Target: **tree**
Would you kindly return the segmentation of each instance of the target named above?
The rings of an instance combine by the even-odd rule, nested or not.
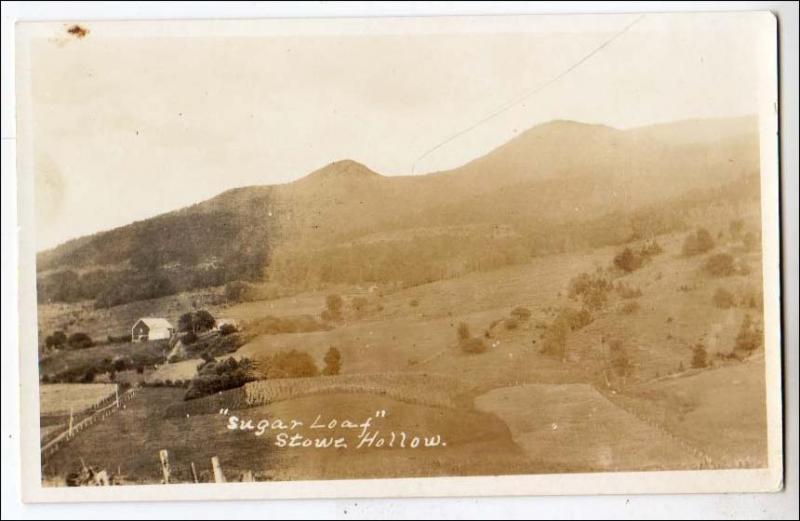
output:
[[[324,320],[340,320],[342,317],[342,310],[344,302],[341,296],[336,294],[326,296],[326,308],[321,315]]]
[[[614,265],[618,268],[626,272],[632,272],[640,268],[642,264],[642,258],[636,254],[629,248],[626,248],[614,257]]]
[[[714,277],[725,277],[733,275],[736,273],[736,268],[734,258],[730,254],[724,253],[716,254],[708,258],[704,266],[707,273]]]
[[[707,367],[708,363],[708,359],[707,352],[705,348],[702,343],[698,343],[694,348],[693,355],[691,363],[691,367],[697,369],[703,368]]]
[[[181,332],[192,332],[196,333],[206,331],[211,329],[215,326],[216,322],[213,316],[206,310],[201,310],[194,312],[187,312],[180,316],[178,322],[178,330]]]
[[[762,333],[755,325],[750,315],[745,315],[745,316],[740,326],[735,342],[734,352],[739,353],[745,356],[756,350],[761,345],[762,339]]]
[[[45,345],[52,348],[59,349],[63,348],[67,341],[67,336],[64,332],[60,330],[56,330],[50,335],[46,337],[45,341]]]
[[[633,365],[624,346],[620,340],[616,339],[610,342],[610,363],[612,368],[618,376],[625,377],[630,375],[633,370]]]
[[[322,372],[323,375],[330,376],[339,374],[341,367],[341,352],[335,347],[331,346],[324,357],[325,366]]]
[[[91,347],[93,343],[92,339],[86,333],[80,332],[76,332],[69,336],[67,340],[68,346],[72,349],[81,349]]]
[[[682,249],[683,256],[692,256],[701,254],[709,251],[714,248],[714,239],[708,230],[704,228],[698,228],[695,232],[688,235],[685,240]]]
[[[457,337],[459,341],[463,341],[469,339],[471,336],[469,325],[464,322],[460,322],[457,328]]]

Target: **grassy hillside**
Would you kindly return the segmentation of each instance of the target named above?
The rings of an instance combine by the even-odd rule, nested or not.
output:
[[[287,185],[236,188],[201,204],[76,240],[39,254],[37,261],[39,302],[45,303],[93,300],[96,306],[105,307],[223,284],[232,280],[267,281],[290,287],[359,282],[397,282],[408,286],[526,261],[537,255],[619,243],[631,237],[674,230],[691,224],[686,217],[695,208],[722,199],[731,204],[757,196],[758,144],[754,119],[748,118],[721,122],[693,121],[622,131],[603,126],[561,121],[536,126],[489,154],[452,171],[419,176],[385,177],[354,161],[338,161]],[[475,225],[489,227],[491,232],[464,234],[461,229]],[[432,226],[440,230],[435,236],[425,235]]]

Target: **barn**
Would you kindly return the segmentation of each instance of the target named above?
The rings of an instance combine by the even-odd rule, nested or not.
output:
[[[138,320],[132,327],[131,334],[133,342],[144,342],[152,340],[165,339],[169,339],[175,331],[175,329],[170,322],[163,318],[145,317]]]

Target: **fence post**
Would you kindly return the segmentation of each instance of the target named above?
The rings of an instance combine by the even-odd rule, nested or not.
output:
[[[190,465],[194,483],[199,483],[199,481],[196,469],[194,462],[191,462]]]
[[[220,465],[218,457],[215,456],[211,458],[212,467],[214,476],[215,483],[225,483],[226,481]]]
[[[163,475],[163,480],[166,485],[170,482],[170,470],[167,450],[163,449],[159,451],[160,459]]]
[[[73,406],[71,406],[70,409],[69,425],[68,430],[68,434],[71,438],[72,434],[73,426]]]
[[[254,482],[254,479],[253,474],[251,470],[246,470],[243,472],[242,481],[245,482]]]

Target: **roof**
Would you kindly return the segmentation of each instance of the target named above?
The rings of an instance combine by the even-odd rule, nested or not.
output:
[[[145,323],[150,329],[173,328],[172,324],[167,320],[163,318],[151,317],[143,317],[138,320],[137,323],[140,321]]]

